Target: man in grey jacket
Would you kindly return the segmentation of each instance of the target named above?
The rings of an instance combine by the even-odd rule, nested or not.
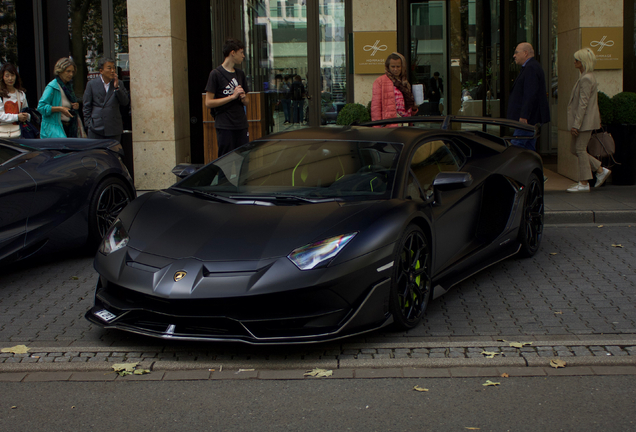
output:
[[[120,84],[117,74],[114,60],[109,58],[101,58],[98,65],[100,76],[88,82],[83,98],[83,112],[86,131],[89,138],[98,139],[114,139],[120,142],[123,129],[123,124],[119,106],[125,106],[129,104],[129,97],[124,86]]]

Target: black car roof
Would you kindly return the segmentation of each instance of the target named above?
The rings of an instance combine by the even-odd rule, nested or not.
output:
[[[99,149],[106,149],[119,144],[117,140],[103,139],[64,138],[55,138],[53,139],[26,139],[4,140],[3,143],[13,145],[17,147],[35,150],[52,150],[77,151]]]

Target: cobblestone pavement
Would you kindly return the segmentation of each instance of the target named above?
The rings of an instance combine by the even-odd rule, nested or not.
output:
[[[432,303],[423,324],[407,333],[383,330],[336,343],[297,347],[256,347],[228,344],[172,343],[111,330],[104,330],[86,321],[83,316],[91,305],[96,277],[91,258],[72,256],[59,257],[53,260],[21,263],[0,272],[0,347],[8,347],[22,342],[32,348],[27,355],[0,354],[0,363],[90,363],[132,361],[148,362],[169,361],[207,361],[308,360],[345,362],[349,360],[356,361],[408,360],[444,358],[471,359],[484,358],[482,351],[497,352],[495,357],[527,359],[558,356],[576,358],[605,356],[635,358],[636,332],[636,226],[547,226],[541,250],[531,259],[508,259],[468,279]],[[500,339],[536,342],[520,349],[510,347]],[[597,345],[594,340],[605,341]]]

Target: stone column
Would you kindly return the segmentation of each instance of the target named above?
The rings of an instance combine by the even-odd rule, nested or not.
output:
[[[574,180],[578,180],[578,171],[577,158],[570,153],[571,134],[567,127],[567,108],[573,88],[579,77],[579,72],[574,66],[573,54],[582,47],[581,29],[595,27],[623,27],[623,0],[559,0],[558,7],[558,92],[559,96],[558,105],[558,173]],[[623,90],[623,70],[599,70],[594,72],[599,85],[598,89],[611,97]]]
[[[158,189],[167,187],[175,182],[175,176],[170,172],[176,164],[190,161],[190,142],[187,59],[186,15],[185,0],[128,0],[128,13],[130,76],[135,178],[135,184],[138,190]]]
[[[396,1],[360,0],[352,0],[352,10],[353,32],[372,31],[392,31],[397,32],[397,10]],[[373,83],[381,74],[376,75],[354,75],[354,101],[365,106],[371,101]]]

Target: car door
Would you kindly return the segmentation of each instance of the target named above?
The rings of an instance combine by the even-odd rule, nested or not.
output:
[[[434,234],[434,253],[433,272],[437,273],[468,254],[479,245],[474,241],[481,199],[481,190],[473,185],[467,188],[461,188],[440,192],[441,202],[433,202],[433,181],[440,172],[459,172],[467,159],[449,138],[430,140],[419,145],[415,149],[410,160],[410,168],[413,181],[408,181],[407,194],[412,197],[418,193],[421,197],[422,201],[431,205]]]
[[[29,174],[24,171],[21,166],[29,156],[29,152],[19,150],[14,147],[0,143],[0,260],[21,249],[24,245],[28,217],[32,206],[33,194],[35,190],[35,183]]]

